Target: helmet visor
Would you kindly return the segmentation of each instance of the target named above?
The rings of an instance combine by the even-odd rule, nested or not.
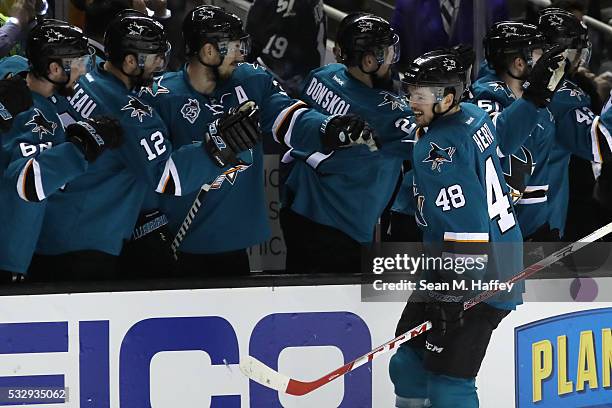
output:
[[[247,56],[251,51],[251,41],[250,36],[247,35],[237,40],[219,42],[219,48],[222,54],[223,53],[221,50],[225,49],[225,53],[224,55],[232,57]]]
[[[389,65],[394,64],[398,62],[400,57],[400,45],[399,36],[396,34],[394,34],[393,39],[393,43],[384,50],[384,58],[383,63]]]
[[[147,68],[151,70],[151,72],[155,74],[159,74],[163,73],[166,69],[168,65],[170,58],[171,50],[171,46],[169,42],[167,44],[166,50],[164,53],[152,54],[144,54],[140,56],[143,58],[143,65],[145,69]]]
[[[592,53],[592,46],[590,42],[589,42],[587,47],[580,49],[571,48],[566,50],[566,57],[570,63],[572,67],[587,67],[590,61]]]
[[[67,57],[61,58],[61,63],[62,67],[66,73],[71,79],[75,80],[79,77],[88,73],[92,71],[95,63],[94,61],[95,51],[92,47],[88,47],[87,54],[80,56],[71,57]]]
[[[464,90],[461,84],[448,85],[442,86],[443,85],[410,84],[403,82],[402,87],[405,99],[410,103],[415,104],[432,104],[441,102],[444,98],[449,88],[454,88],[455,98],[457,100],[462,97]]]

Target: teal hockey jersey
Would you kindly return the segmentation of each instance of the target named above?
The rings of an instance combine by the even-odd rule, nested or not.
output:
[[[521,190],[522,194],[514,193],[515,208],[523,236],[527,237],[535,232],[538,228],[547,223],[549,210],[547,199],[549,184],[549,156],[554,143],[555,129],[554,119],[548,109],[537,109],[532,103],[521,98],[516,98],[511,89],[496,75],[491,73],[478,79],[472,86],[473,102],[490,115],[495,126],[501,153],[500,160],[505,178],[509,186]]]
[[[488,281],[498,279],[503,282],[522,269],[522,237],[497,154],[497,144],[494,126],[487,113],[473,104],[462,103],[460,111],[454,114],[437,118],[431,123],[426,132],[419,130],[417,142],[414,147],[414,192],[417,205],[416,220],[423,232],[423,241],[427,247],[439,247],[456,255],[464,254],[464,250],[478,249],[477,254],[487,255],[486,271],[478,271],[481,275],[472,275],[473,279]],[[496,307],[511,308],[519,301],[523,286],[517,284],[511,293],[500,294],[488,302]]]
[[[260,124],[263,132],[288,148],[320,149],[320,127],[327,116],[306,108],[303,102],[289,98],[272,77],[263,67],[256,64],[243,63],[238,65],[230,78],[218,83],[212,95],[205,95],[198,92],[190,85],[185,66],[181,71],[165,74],[145,93],[168,127],[170,140],[175,147],[187,146],[202,140],[209,123],[220,117],[231,108],[236,107],[248,100],[253,100],[260,109]],[[246,248],[264,241],[270,236],[270,231],[264,187],[263,146],[260,142],[252,151],[252,164],[235,168],[216,182],[206,196],[203,206],[193,221],[179,251],[201,254],[225,252]],[[161,207],[168,217],[170,231],[174,234],[178,231],[195,198],[195,193],[182,197],[162,198]]]
[[[124,135],[121,147],[106,152],[90,165],[87,172],[66,186],[62,194],[56,195],[48,204],[48,216],[43,224],[37,252],[47,255],[52,255],[82,250],[95,250],[114,255],[119,255],[124,240],[130,237],[140,211],[145,193],[150,190],[163,194],[178,196],[195,191],[205,182],[211,182],[224,170],[214,165],[199,142],[174,151],[167,138],[167,129],[156,111],[127,89],[119,79],[99,67],[80,78],[75,88],[76,92],[70,100],[70,104],[76,113],[82,118],[104,115],[115,117],[120,121]]]
[[[297,158],[287,180],[286,185],[291,194],[285,202],[294,211],[317,223],[330,226],[342,231],[360,243],[372,242],[375,224],[390,200],[399,179],[402,162],[411,158],[414,141],[411,135],[415,127],[410,108],[403,98],[386,91],[369,87],[351,76],[343,64],[330,64],[313,71],[306,80],[301,98],[311,106],[326,114],[340,114],[353,113],[365,119],[374,130],[382,147],[377,152],[370,152],[366,146],[355,146],[334,151],[293,149],[290,153],[292,158]]]
[[[0,234],[0,269],[20,273],[26,273],[35,249],[47,207],[48,197],[61,195],[60,188],[86,171],[88,165],[81,151],[72,143],[65,143],[64,129],[53,104],[49,100],[38,94],[33,92],[33,106],[28,110],[17,115],[10,131],[1,135],[0,162],[4,175],[0,182]]]
[[[575,84],[566,79],[555,93],[549,106],[549,110],[553,113],[556,122],[555,139],[555,145],[552,150],[549,162],[550,171],[549,194],[549,222],[551,229],[557,228],[563,238],[567,214],[569,198],[569,176],[568,172],[571,153],[589,161],[601,162],[602,158],[598,146],[597,139],[592,136],[591,127],[595,116],[590,108],[591,104],[590,97]]]

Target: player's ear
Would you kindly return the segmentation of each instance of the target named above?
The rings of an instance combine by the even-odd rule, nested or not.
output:
[[[61,77],[63,69],[57,62],[51,62],[48,67],[49,73],[49,77],[50,77],[55,80],[60,77]]]
[[[440,104],[441,110],[443,112],[447,111],[452,105],[454,101],[455,97],[453,92],[452,94],[452,92],[445,95]]]
[[[131,73],[138,68],[138,62],[136,56],[132,54],[128,54],[124,57],[123,66],[124,70],[128,73]]]
[[[377,67],[377,62],[373,55],[369,52],[365,52],[362,56],[362,66],[365,71],[368,72],[374,71]]]

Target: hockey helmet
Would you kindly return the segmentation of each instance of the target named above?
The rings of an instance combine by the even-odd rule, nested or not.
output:
[[[210,43],[216,46],[222,57],[227,56],[229,42],[235,41],[239,41],[239,51],[242,55],[246,55],[250,53],[251,44],[249,35],[244,31],[241,19],[237,16],[224,10],[223,8],[210,5],[204,5],[194,8],[184,19],[182,28],[182,32],[185,43],[185,52],[187,56],[192,56],[196,55],[204,44]]]
[[[468,84],[468,75],[469,67],[465,67],[465,59],[451,49],[442,49],[426,53],[412,62],[404,74],[402,81],[402,88],[409,102],[418,103],[433,104],[441,102],[446,95],[454,94],[454,104],[460,103]]]
[[[88,45],[88,41],[79,28],[63,21],[50,19],[46,19],[34,27],[30,32],[27,40],[26,49],[26,55],[30,64],[30,71],[36,75],[42,77],[47,78],[49,70],[49,63],[54,62],[60,64],[69,76],[72,68],[79,66],[86,68],[90,68],[91,64],[91,51]]]
[[[541,13],[539,18],[538,27],[545,37],[547,42],[550,44],[562,45],[568,49],[568,60],[573,61],[579,56],[581,65],[587,65],[590,60],[592,49],[592,45],[589,40],[587,27],[580,19],[573,14],[565,10],[552,7],[544,9]]]
[[[483,45],[485,53],[485,57],[490,67],[497,70],[503,70],[507,69],[508,62],[508,57],[519,56],[527,62],[528,66],[532,67],[534,63],[532,53],[534,49],[544,49],[546,45],[546,40],[538,28],[534,25],[511,21],[502,21],[494,24],[488,32],[483,41]]]
[[[399,59],[400,55],[400,48],[399,37],[390,25],[385,19],[371,14],[364,13],[360,15],[356,14],[351,14],[346,17],[341,24],[337,37],[337,42],[341,52],[341,58],[348,65],[360,65],[362,57],[364,53],[372,53],[376,59],[379,65],[396,63]]]
[[[167,65],[171,48],[163,25],[151,18],[135,10],[126,10],[116,15],[106,30],[104,41],[105,51],[109,61],[116,65],[121,64],[126,56],[131,54],[136,56],[141,69],[150,62],[156,66],[155,71],[160,72],[164,70]]]

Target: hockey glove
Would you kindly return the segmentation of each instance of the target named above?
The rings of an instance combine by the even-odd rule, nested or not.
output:
[[[378,144],[375,138],[373,131],[365,121],[358,116],[353,114],[339,115],[329,116],[323,123],[321,127],[322,139],[323,145],[325,149],[333,150],[340,148],[363,144],[367,146],[371,152],[378,151]]]
[[[112,149],[120,146],[122,142],[123,134],[122,128],[117,120],[103,116],[89,119],[85,121],[79,121],[68,126],[66,130],[66,136],[68,141],[74,143],[83,153],[87,162],[93,162],[104,150],[108,148]]]
[[[523,98],[533,103],[540,108],[546,107],[550,102],[559,84],[564,79],[567,60],[563,51],[563,46],[556,45],[544,52],[532,69],[523,85],[524,92]]]
[[[253,101],[246,101],[236,109],[231,109],[227,114],[211,123],[205,137],[204,147],[216,164],[220,167],[224,167],[238,163],[237,154],[252,148],[262,139],[262,133],[259,124],[259,110]]]
[[[21,76],[17,75],[9,79],[0,80],[0,131],[5,132],[9,131],[12,125],[14,117],[18,114],[29,109],[33,103],[31,93],[25,81]]]

